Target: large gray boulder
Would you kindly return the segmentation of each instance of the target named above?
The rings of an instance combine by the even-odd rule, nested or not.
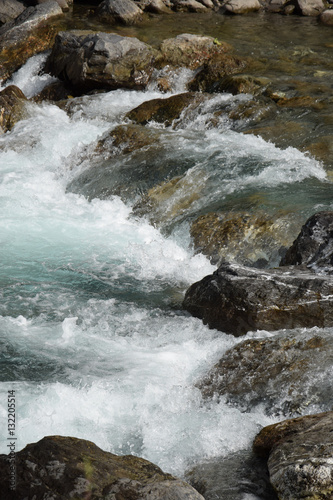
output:
[[[0,0],[0,24],[3,24],[9,21],[13,20],[17,17],[24,11],[25,7],[22,3],[16,0]]]
[[[234,264],[222,264],[213,274],[205,277],[200,281],[194,284],[187,290],[183,303],[184,308],[194,316],[200,318],[210,327],[237,336],[241,336],[248,332],[262,329],[271,331],[283,328],[291,329],[299,327],[324,327],[333,326],[333,276],[317,275],[309,269],[295,266],[282,269],[259,270]]]
[[[325,9],[325,3],[321,0],[296,0],[296,3],[302,15],[307,16],[319,16]]]
[[[263,428],[256,438],[253,446],[255,453],[263,457],[268,457],[268,465],[270,480],[278,495],[279,500],[296,500],[300,499],[315,500],[327,500],[333,498],[333,444],[332,440],[333,422],[333,410],[322,414],[311,415],[285,421]]]
[[[71,437],[49,436],[36,443],[30,444],[15,454],[13,490],[10,489],[9,473],[12,459],[11,455],[0,455],[0,488],[2,500],[50,499],[55,500],[81,499],[98,500],[125,499],[130,500],[203,500],[202,496],[194,489],[183,481],[163,472],[160,468],[148,461],[132,455],[124,456],[119,456],[103,451],[92,442]]]
[[[155,63],[159,58],[159,52],[148,45],[133,37],[124,37],[117,34],[100,32],[94,33],[75,31],[60,32],[56,38],[54,46],[46,64],[46,70],[72,86],[78,93],[96,89],[112,90],[117,88],[144,89],[149,82]]]
[[[8,22],[0,28],[0,58],[1,62],[0,69],[0,81],[6,79],[14,72],[18,69],[33,55],[46,50],[52,46],[56,33],[56,28],[50,24],[50,21],[64,13],[56,1],[50,0],[49,2],[26,8],[14,21]]]

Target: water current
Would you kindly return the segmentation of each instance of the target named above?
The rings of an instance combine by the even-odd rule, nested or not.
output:
[[[278,420],[280,416],[268,414],[260,404],[247,412],[222,400],[205,402],[195,385],[227,350],[242,340],[208,328],[181,310],[181,300],[187,287],[215,269],[205,256],[193,252],[189,232],[189,219],[214,207],[234,207],[275,212],[283,210],[297,225],[286,226],[291,240],[306,217],[319,209],[332,209],[329,158],[321,162],[296,147],[297,137],[284,147],[251,134],[244,134],[225,120],[215,129],[207,125],[211,111],[208,106],[195,120],[185,121],[174,130],[151,124],[163,136],[164,158],[187,175],[194,185],[201,179],[201,197],[171,226],[153,227],[145,217],[133,216],[133,199],[125,200],[118,196],[88,199],[81,193],[67,188],[89,165],[89,148],[102,134],[123,122],[125,113],[147,99],[170,96],[150,87],[146,92],[120,90],[78,99],[71,114],[51,103],[30,104],[28,116],[0,138],[0,254],[0,418],[6,423],[7,390],[16,390],[18,449],[47,435],[69,435],[92,440],[103,449],[119,454],[133,453],[152,461],[165,470],[179,476],[196,463],[249,449],[254,436],[263,426]],[[149,27],[123,28],[119,31],[157,44],[160,37],[174,36],[183,31],[217,36],[260,60],[261,75],[274,78],[280,90],[289,91],[296,80],[321,95],[327,104],[321,111],[297,110],[287,117],[283,114],[275,119],[296,121],[319,137],[333,133],[330,119],[332,62],[327,59],[333,45],[333,32],[311,20],[274,17],[274,25],[262,17],[215,19],[198,15],[195,25],[193,18],[185,15],[182,22],[163,33],[157,21]],[[46,55],[33,57],[11,80],[30,98],[52,79],[40,71]],[[216,103],[233,102],[240,97],[224,94],[216,96]],[[280,333],[250,332],[246,338],[267,338]],[[185,75],[176,82],[173,94],[184,90]],[[320,409],[329,409],[332,401],[323,401]],[[331,336],[331,329],[319,331],[322,336]],[[6,453],[6,441],[1,441],[1,453]],[[74,21],[81,28],[82,14]],[[312,413],[311,403],[304,412]],[[249,495],[241,498],[260,498]]]

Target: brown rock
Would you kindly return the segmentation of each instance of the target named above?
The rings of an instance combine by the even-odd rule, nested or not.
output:
[[[217,54],[222,54],[231,50],[231,46],[212,37],[203,36],[188,34],[182,34],[174,38],[164,40],[161,45],[160,49],[162,53],[165,63],[176,67],[183,66],[188,67],[191,69],[196,69]]]
[[[261,5],[259,1],[260,0],[227,0],[223,5],[226,9],[229,12],[233,14],[245,14],[251,12],[257,11],[261,9]]]
[[[23,92],[17,87],[13,85],[7,87],[2,91],[0,93],[0,128],[3,133],[9,130],[14,126],[16,122],[23,118],[24,114],[25,106],[27,100]]]
[[[163,472],[160,468],[148,461],[132,455],[124,456],[119,456],[103,451],[92,442],[71,437],[55,436],[48,436],[36,443],[30,444],[15,454],[15,462],[16,480],[15,489],[11,490],[9,486],[10,456],[0,455],[0,484],[2,500],[15,500],[27,498],[27,493],[31,499],[51,498],[55,500],[62,500],[71,498],[97,500],[112,498],[131,500],[165,500],[169,499],[186,500],[203,500],[202,496],[186,483]]]
[[[245,60],[230,53],[225,53],[221,52],[212,56],[207,62],[205,62],[189,84],[189,89],[205,92],[231,92],[232,87],[228,76],[239,72],[245,68],[246,64]],[[255,78],[250,84],[249,81],[249,77],[239,77],[243,83],[243,87],[240,91],[240,84],[238,84],[238,90],[231,93],[249,92],[254,93],[253,90],[257,90],[259,86],[254,83]]]
[[[332,442],[333,422],[333,411],[287,420],[264,428],[255,439],[253,447],[255,452],[261,456],[269,456],[268,465],[270,480],[277,493],[280,500],[300,499],[327,500],[333,498],[333,446]]]
[[[287,214],[274,220],[265,214],[232,213],[211,213],[200,216],[191,224],[191,235],[195,250],[209,256],[212,263],[217,264],[220,260],[235,261],[247,265],[262,267],[280,260],[279,254],[280,248],[290,246],[291,241],[286,229],[290,222]]]
[[[165,99],[161,99],[159,98],[144,102],[136,108],[130,111],[125,117],[138,124],[144,125],[150,121],[155,121],[159,123],[163,123],[167,126],[171,126],[174,121],[179,118],[184,109],[189,107],[194,108],[198,107],[206,98],[204,95],[192,92],[186,92],[188,93],[178,94]]]
[[[56,35],[56,28],[47,22],[62,14],[62,10],[56,1],[49,2],[25,9],[13,22],[5,24],[0,30],[0,57],[1,61],[0,72],[0,80],[4,80],[8,79],[10,75],[18,69],[33,55],[46,50],[52,46]]]

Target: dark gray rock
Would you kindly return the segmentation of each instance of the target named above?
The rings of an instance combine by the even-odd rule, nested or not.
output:
[[[188,484],[183,481],[163,472],[160,468],[144,459],[130,455],[126,456],[119,456],[103,451],[92,442],[71,437],[49,436],[36,443],[27,445],[24,449],[15,454],[15,465],[12,464],[10,455],[0,455],[0,488],[2,500],[50,499],[55,500],[81,499],[98,500],[125,499],[130,500],[203,500],[202,496]],[[9,480],[12,465],[13,467],[16,483],[11,491]]]
[[[75,31],[60,32],[56,38],[55,43],[46,65],[46,70],[72,86],[78,93],[96,89],[104,89],[108,90],[120,88],[139,89],[144,89],[149,81],[156,61],[159,57],[159,53],[148,45],[133,37],[125,37],[112,33],[91,33]]]
[[[280,265],[284,266],[305,264],[309,266],[316,266],[316,268],[323,270],[329,270],[333,264],[333,212],[327,211],[323,211],[315,214],[308,219],[301,229],[300,233],[281,261]]]
[[[332,440],[333,426],[333,412],[329,411],[321,414],[311,415],[285,421],[263,428],[256,438],[253,447],[256,454],[268,458],[268,465],[270,480],[276,491],[280,500],[295,500],[299,499],[328,500],[333,498],[333,444]]]
[[[205,277],[200,281],[194,284],[187,290],[183,304],[184,308],[194,316],[200,318],[210,327],[238,336],[243,335],[248,331],[262,329],[270,331],[283,328],[310,327],[316,326],[324,327],[333,325],[333,277],[317,275],[309,269],[296,267],[272,269],[264,271],[235,265],[222,265],[213,274]]]

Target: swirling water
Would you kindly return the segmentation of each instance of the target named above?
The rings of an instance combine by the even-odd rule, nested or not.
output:
[[[245,135],[233,130],[225,123],[214,129],[207,125],[211,108],[203,109],[200,115],[170,131],[152,124],[163,135],[164,153],[175,168],[182,164],[191,185],[200,185],[200,194],[170,229],[164,231],[132,213],[134,200],[124,200],[117,196],[89,200],[79,192],[70,192],[67,188],[90,164],[89,147],[108,130],[123,122],[125,113],[145,100],[167,96],[152,88],[144,93],[120,90],[80,99],[71,116],[53,104],[30,104],[29,116],[0,138],[0,201],[1,205],[0,330],[1,353],[0,418],[6,422],[6,393],[14,388],[17,398],[18,448],[51,434],[71,435],[91,440],[104,449],[119,454],[133,453],[151,460],[165,470],[180,476],[195,463],[250,448],[254,436],[261,427],[278,419],[267,415],[260,405],[246,412],[221,400],[205,402],[195,384],[223,354],[241,340],[208,328],[181,310],[181,299],[187,286],[215,270],[205,256],[194,254],[190,241],[188,222],[196,213],[221,205],[241,204],[258,195],[267,208],[281,205],[294,213],[310,214],[318,208],[330,208],[330,184],[322,163],[292,147],[282,149],[253,135]],[[42,61],[39,57],[32,60],[13,80],[30,97],[48,81],[48,76],[35,77]],[[269,337],[275,333],[251,332],[248,337]],[[233,102],[238,97],[219,95],[216,100]],[[6,443],[1,441],[1,452],[6,453]],[[88,151],[86,160],[82,160],[82,151]]]

